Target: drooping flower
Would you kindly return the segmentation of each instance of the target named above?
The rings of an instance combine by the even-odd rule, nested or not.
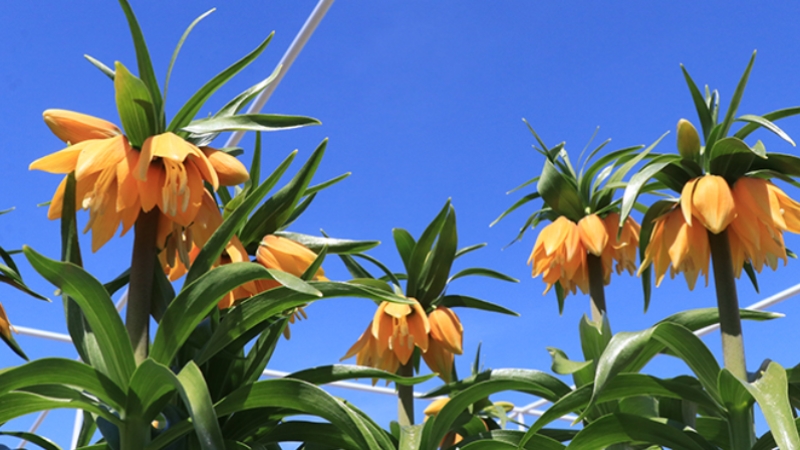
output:
[[[256,254],[257,261],[266,268],[279,270],[290,274],[299,277],[311,266],[317,257],[317,254],[298,242],[277,235],[267,235],[262,240]],[[275,280],[257,280],[257,284],[259,291],[270,289],[281,285]],[[312,279],[318,281],[328,281],[324,274],[324,270],[320,267]]]
[[[416,299],[409,299],[414,301],[412,305],[396,303],[382,302],[374,316],[372,324],[372,334],[377,340],[378,351],[383,352],[387,349],[393,351],[402,365],[407,364],[416,346],[424,353],[428,350],[429,343],[430,323],[422,307]]]
[[[463,354],[463,326],[455,313],[447,307],[439,306],[428,315],[428,320],[430,324],[430,337],[427,350],[422,355],[423,359],[431,370],[437,373],[447,383],[452,382],[452,372],[455,354]]]
[[[171,132],[148,137],[140,150],[133,148],[118,128],[109,122],[86,115],[62,110],[49,110],[44,112],[45,122],[58,137],[69,144],[67,148],[34,161],[29,168],[50,172],[67,174],[75,170],[76,186],[76,206],[89,210],[90,218],[85,231],[92,228],[92,247],[95,252],[112,237],[121,224],[123,235],[134,225],[140,211],[147,212],[157,207],[169,221],[185,228],[191,225],[203,204],[204,180],[216,190],[221,182],[217,172],[222,173],[223,184],[241,182],[248,177],[244,166],[230,155],[211,149],[202,150]],[[50,219],[60,218],[66,181],[66,176],[52,199],[48,215]]]
[[[619,213],[610,213],[603,219],[593,213],[584,217],[576,224],[564,216],[560,216],[542,230],[538,237],[528,262],[533,266],[532,277],[543,276],[543,281],[548,284],[545,294],[558,282],[566,292],[576,293],[576,287],[586,294],[589,284],[588,269],[586,255],[590,254],[601,257],[603,264],[604,283],[609,284],[614,261],[616,261],[618,274],[624,269],[632,272],[635,262],[636,248],[638,244],[639,226],[629,217],[622,229],[621,235],[617,238],[617,229],[619,221]]]
[[[651,262],[655,268],[656,286],[659,286],[669,268],[672,279],[678,273],[683,273],[690,289],[694,289],[699,274],[703,274],[708,285],[710,249],[706,229],[696,223],[693,227],[687,223],[681,210],[676,208],[656,220],[649,244],[646,250],[644,259],[639,270],[640,275]]]
[[[671,274],[684,272],[689,286],[693,290],[698,274],[704,274],[708,285],[708,270],[710,255],[707,231],[717,234],[727,229],[734,274],[738,279],[745,264],[750,263],[754,270],[760,273],[764,266],[776,269],[779,260],[788,261],[782,231],[800,233],[800,204],[789,197],[779,188],[769,181],[759,178],[745,176],[738,179],[731,189],[723,178],[715,175],[706,175],[687,182],[683,189],[680,204],[680,216],[677,208],[660,217],[656,221],[640,272],[652,263],[656,273],[656,286],[660,283],[669,265]]]
[[[396,373],[400,366],[400,362],[395,353],[387,347],[383,351],[379,350],[378,341],[372,332],[373,322],[370,322],[366,329],[356,342],[340,360],[344,360],[356,356],[356,364],[364,366],[372,367],[392,373]],[[374,378],[373,385],[378,381]]]

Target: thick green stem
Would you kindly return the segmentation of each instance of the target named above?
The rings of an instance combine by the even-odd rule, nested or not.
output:
[[[398,423],[402,426],[414,425],[414,409],[413,386],[408,386],[396,384],[398,395]],[[407,364],[401,366],[398,372],[398,374],[404,377],[414,377],[413,364],[410,360]]]
[[[724,366],[734,375],[742,380],[747,380],[747,375],[738,299],[735,283],[729,240],[727,230],[718,234],[708,233],[710,249],[712,257],[722,342]],[[729,433],[732,450],[749,450],[755,441],[755,434],[752,408],[747,408],[743,410],[729,410]]]
[[[712,258],[722,340],[724,366],[740,379],[747,380],[743,340],[739,307],[727,230],[718,234],[708,233]]]
[[[120,450],[142,450],[150,441],[150,431],[149,424],[139,420],[126,419],[123,425],[120,429]]]
[[[140,214],[135,225],[135,231],[126,316],[126,327],[134,349],[134,354],[137,365],[147,358],[149,341],[149,325],[153,284],[154,266],[156,259],[156,238],[159,215],[158,209],[154,209],[149,212]]]
[[[592,321],[602,328],[603,316],[607,315],[604,289],[604,282],[602,262],[601,257],[590,254],[587,254],[587,260],[589,283],[589,288],[591,308]]]

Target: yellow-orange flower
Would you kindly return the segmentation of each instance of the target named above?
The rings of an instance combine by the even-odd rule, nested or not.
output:
[[[141,211],[147,212],[157,207],[169,221],[186,228],[194,221],[202,205],[205,189],[203,182],[208,182],[215,190],[220,185],[218,170],[223,174],[224,183],[245,180],[248,172],[235,158],[212,149],[202,150],[172,133],[165,133],[147,138],[139,151],[131,147],[127,139],[116,126],[106,121],[82,114],[60,110],[49,110],[44,112],[45,122],[57,136],[69,144],[67,148],[34,161],[29,168],[55,173],[67,174],[74,171],[76,180],[76,206],[89,210],[90,218],[85,231],[92,228],[92,246],[94,252],[112,238],[121,223],[123,235],[131,228]],[[52,198],[48,218],[60,218],[66,180],[66,176]]]
[[[586,294],[589,283],[586,255],[590,254],[601,257],[603,264],[604,283],[609,284],[614,261],[617,261],[617,273],[627,269],[631,274],[635,266],[636,249],[638,245],[639,227],[630,217],[626,220],[619,238],[617,236],[619,217],[618,213],[610,213],[603,219],[593,213],[584,217],[576,224],[565,217],[561,216],[543,229],[538,237],[528,262],[532,267],[532,277],[543,276],[543,280],[547,285],[546,294],[557,281],[567,292],[575,293],[577,287]]]
[[[710,251],[706,229],[698,224],[691,226],[687,223],[681,210],[677,208],[657,219],[639,271],[640,274],[650,263],[654,265],[656,277],[656,287],[660,284],[671,264],[670,275],[673,279],[676,273],[683,272],[690,289],[694,289],[699,273],[705,276],[706,286],[708,283]]]
[[[340,360],[344,360],[356,355],[356,364],[364,366],[372,367],[392,373],[396,373],[400,366],[400,361],[394,352],[387,347],[380,351],[377,338],[372,334],[373,322],[370,322],[365,331],[356,342]],[[373,378],[373,386],[377,380]]]
[[[639,273],[652,263],[655,267],[656,285],[660,284],[669,266],[671,276],[684,271],[689,288],[693,290],[698,275],[703,274],[708,285],[708,270],[710,254],[707,231],[717,234],[727,229],[733,267],[736,278],[740,277],[744,263],[749,263],[759,273],[765,265],[775,270],[779,260],[788,261],[782,231],[800,233],[800,204],[789,197],[773,183],[760,178],[742,177],[737,180],[731,189],[723,178],[711,174],[688,181],[682,192],[680,206],[657,219]]]
[[[383,352],[388,349],[394,352],[401,364],[407,364],[416,346],[423,352],[427,351],[429,343],[430,323],[422,307],[416,299],[410,298],[414,304],[405,304],[385,302],[381,303],[374,316],[372,324],[372,334],[377,340],[378,352]]]
[[[290,239],[274,235],[267,235],[262,240],[256,254],[257,261],[266,268],[279,270],[290,274],[299,277],[311,266],[317,257],[315,253],[303,245]],[[257,280],[258,291],[270,289],[281,285],[276,280]],[[318,281],[328,281],[324,274],[324,270],[320,267],[312,279]]]
[[[430,326],[430,337],[427,350],[422,355],[423,359],[431,370],[437,373],[447,383],[452,382],[452,372],[455,354],[463,354],[463,326],[455,313],[447,307],[439,306],[429,314],[428,319]]]

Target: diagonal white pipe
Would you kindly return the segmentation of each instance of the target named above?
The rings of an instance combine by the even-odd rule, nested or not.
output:
[[[280,67],[277,77],[259,95],[247,111],[248,114],[252,114],[259,113],[295,60],[321,21],[332,4],[334,0],[320,0],[279,62],[277,67]],[[245,133],[244,131],[236,131],[229,138],[224,147],[233,147],[237,145]]]

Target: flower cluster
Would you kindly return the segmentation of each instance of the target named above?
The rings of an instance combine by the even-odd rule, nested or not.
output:
[[[724,178],[714,175],[706,175],[691,180],[685,185],[681,194],[680,206],[656,219],[650,243],[647,248],[640,272],[653,263],[656,275],[656,285],[660,285],[669,267],[671,276],[683,272],[690,289],[694,288],[698,275],[703,275],[708,285],[710,252],[708,232],[718,234],[727,230],[735,275],[739,277],[746,262],[760,273],[765,264],[774,270],[779,260],[787,261],[782,231],[800,233],[800,204],[791,199],[779,188],[769,181],[760,178],[746,177],[739,178],[731,189]]]
[[[595,214],[586,215],[577,224],[562,215],[541,230],[527,264],[533,264],[532,274],[534,278],[541,275],[547,284],[546,293],[558,282],[566,292],[575,293],[577,287],[584,293],[588,292],[589,280],[587,258],[588,253],[600,257],[602,262],[604,283],[609,284],[615,261],[617,274],[626,269],[629,273],[634,273],[640,226],[629,217],[618,234],[619,213],[613,212],[602,218]]]
[[[157,207],[160,212],[158,245],[162,248],[166,245],[167,236],[190,227],[201,213],[207,216],[220,214],[216,204],[203,185],[205,181],[215,189],[221,185],[235,185],[248,180],[247,170],[236,158],[212,148],[199,148],[171,132],[148,137],[139,150],[133,147],[115,124],[88,115],[62,110],[48,110],[44,112],[45,122],[57,137],[68,144],[67,148],[34,161],[29,168],[54,173],[67,174],[74,171],[76,180],[76,207],[89,210],[90,217],[85,232],[92,228],[92,247],[95,252],[112,238],[121,224],[123,235],[133,226],[141,212],[148,212]],[[60,218],[66,182],[66,176],[53,196],[48,213],[50,219]],[[179,254],[187,255],[189,248],[184,246]],[[175,239],[176,244],[184,239]]]
[[[414,352],[415,347],[419,349],[428,367],[447,382],[451,382],[454,355],[463,353],[463,328],[456,314],[447,307],[439,306],[427,316],[417,299],[410,298],[414,304],[405,304],[382,302],[375,314],[373,320],[358,340],[348,351],[342,360],[355,356],[358,365],[368,366],[395,373],[401,365],[407,365]]]

